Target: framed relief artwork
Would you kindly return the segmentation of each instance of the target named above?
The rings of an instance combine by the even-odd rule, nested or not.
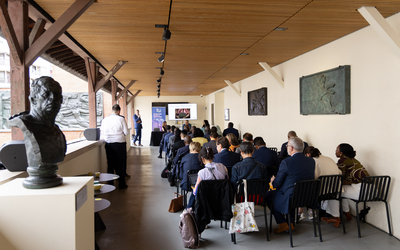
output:
[[[306,76],[300,78],[300,112],[302,115],[323,114],[350,114],[350,65],[343,66],[340,66],[332,69]]]
[[[251,116],[263,116],[267,115],[267,88],[261,88],[256,90],[250,91],[248,93],[248,115]]]

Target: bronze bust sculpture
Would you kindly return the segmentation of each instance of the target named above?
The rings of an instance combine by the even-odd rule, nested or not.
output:
[[[24,135],[24,140],[27,154],[28,164],[27,171],[29,175],[23,182],[24,188],[37,189],[54,187],[62,184],[63,180],[60,176],[56,174],[58,168],[57,164],[64,160],[66,149],[66,141],[64,135],[55,123],[55,119],[60,109],[62,102],[62,89],[59,83],[50,77],[43,76],[35,80],[31,85],[29,99],[31,107],[30,112],[24,112],[10,118],[10,125],[21,129]]]

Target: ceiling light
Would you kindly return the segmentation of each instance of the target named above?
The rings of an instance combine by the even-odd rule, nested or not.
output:
[[[158,88],[157,93],[160,94],[160,89],[159,90]]]
[[[288,29],[289,28],[282,27],[278,27],[273,30],[278,31],[284,31]]]
[[[160,96],[159,92],[157,95],[158,99]]]
[[[239,55],[250,55],[250,53],[242,53]]]
[[[157,82],[160,83],[161,83],[161,78],[157,79]]]
[[[167,28],[164,28],[163,37],[162,35],[162,40],[166,41],[170,39],[171,35],[171,34],[170,30],[166,29]]]
[[[161,67],[160,71],[160,75],[163,76],[165,72],[164,71]]]
[[[162,52],[162,55],[158,58],[158,62],[162,63],[163,61],[164,63],[164,58],[165,60],[164,55]]]
[[[160,89],[161,85],[162,84],[158,84],[157,87],[158,91]]]

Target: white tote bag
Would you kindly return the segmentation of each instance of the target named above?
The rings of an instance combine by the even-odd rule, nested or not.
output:
[[[238,233],[244,233],[248,232],[259,231],[254,216],[254,202],[247,202],[247,184],[245,179],[243,180],[244,186],[244,190],[245,202],[240,203],[236,203],[236,194],[234,197],[234,203],[232,206],[232,210],[233,216],[230,222],[230,227],[229,234]]]

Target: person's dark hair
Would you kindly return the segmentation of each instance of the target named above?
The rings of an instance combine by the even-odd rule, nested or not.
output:
[[[117,104],[116,104],[112,106],[112,111],[117,112],[121,110],[120,106]]]
[[[255,146],[265,146],[266,144],[262,137],[256,137],[253,142]]]
[[[339,149],[341,153],[342,152],[346,157],[353,159],[356,155],[356,151],[354,151],[353,147],[350,145],[346,143],[343,143],[339,145]]]
[[[239,147],[240,151],[244,152],[242,153],[245,154],[253,154],[254,150],[253,144],[250,143],[252,142],[246,141],[242,142]]]
[[[170,130],[171,128],[170,124],[169,126],[168,124],[166,127],[166,130]]]
[[[194,131],[193,136],[193,138],[200,137],[204,137],[204,134],[202,130],[198,128],[197,127]]]
[[[185,136],[184,140],[185,144],[185,145],[189,145],[192,141],[192,140],[191,136]]]
[[[208,121],[209,120],[204,120],[203,128],[208,127],[206,126],[210,127],[210,125]]]
[[[184,130],[181,131],[181,134],[185,136],[189,133],[184,129]]]
[[[215,132],[216,134],[218,130],[217,129],[214,125],[211,129],[211,133]]]
[[[231,122],[228,123],[228,128],[233,128],[234,124]]]
[[[175,128],[176,128],[173,124],[171,127],[171,131],[174,132],[175,132]]]
[[[221,145],[222,148],[228,149],[230,146],[230,144],[227,138],[225,137],[220,137],[217,141],[216,145],[217,143],[217,145]]]
[[[206,134],[210,134],[210,127],[208,126],[207,125],[204,129]]]
[[[173,143],[175,143],[181,140],[181,135],[180,137],[181,133],[181,130],[178,128],[176,128],[174,133],[175,135]]]
[[[321,155],[321,154],[318,148],[316,148],[312,146],[307,146],[309,147],[305,148],[304,152],[305,156],[306,154],[310,154],[310,157],[317,158]]]
[[[214,156],[214,154],[212,148],[208,147],[203,147],[199,153],[199,157],[198,155],[200,161],[202,165],[204,165],[202,159],[200,158],[203,158],[209,160],[213,160]]]
[[[250,142],[253,141],[253,135],[252,134],[247,132],[247,134],[246,132],[243,136],[243,140],[244,138],[245,140]]]
[[[218,138],[218,134],[216,132],[212,132],[210,135],[211,138],[213,138],[217,139]]]

